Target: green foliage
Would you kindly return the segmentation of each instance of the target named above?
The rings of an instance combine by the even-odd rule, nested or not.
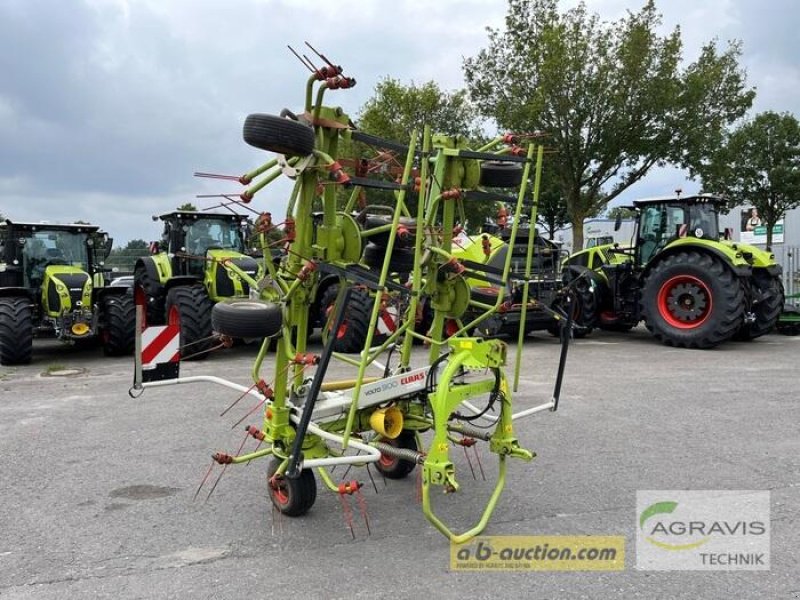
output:
[[[367,133],[408,145],[411,132],[416,129],[421,139],[424,124],[430,125],[433,132],[449,135],[462,135],[473,141],[476,147],[484,142],[474,119],[475,110],[469,101],[465,90],[450,92],[443,91],[432,81],[419,85],[413,83],[405,85],[394,79],[386,78],[376,85],[374,95],[364,104],[359,112],[358,123],[359,129]],[[488,205],[466,207],[469,214],[469,228],[474,231],[482,225],[486,217],[493,217],[497,207]],[[363,158],[375,158],[376,149],[357,144],[347,144],[340,148],[342,155]],[[395,206],[393,193],[368,190],[367,204]],[[416,210],[416,199],[407,195],[406,202],[413,215]],[[397,170],[402,167],[404,157],[400,156],[393,165]]]
[[[131,239],[124,248],[127,250],[137,250],[148,249],[149,245],[145,240],[139,239]]]
[[[196,206],[192,203],[191,202],[187,202],[177,207],[176,210],[181,211],[194,211],[196,212],[198,210]]]
[[[489,46],[463,63],[471,97],[485,116],[493,117],[501,128],[521,132],[539,129],[549,134],[558,154],[554,165],[573,230],[574,247],[582,247],[583,219],[599,212],[607,203],[645,175],[654,166],[669,162],[690,168],[702,161],[723,135],[724,127],[743,115],[752,103],[754,92],[745,88],[745,73],[737,66],[741,48],[735,43],[721,54],[713,41],[704,47],[697,61],[681,69],[682,47],[679,29],[661,37],[657,32],[662,22],[653,0],[616,22],[602,22],[597,15],[588,13],[584,4],[559,14],[557,0],[510,0],[505,31],[489,29]]]
[[[549,239],[554,239],[555,232],[569,222],[566,204],[563,200],[561,188],[555,171],[548,157],[543,164],[537,215],[537,222],[542,228],[544,235]]]
[[[408,144],[410,134],[415,128],[420,135],[424,124],[429,124],[434,132],[450,135],[463,135],[469,138],[479,138],[479,133],[474,121],[474,110],[469,101],[465,90],[450,92],[443,91],[433,80],[418,86],[413,83],[407,86],[394,79],[386,78],[376,85],[374,95],[360,109],[358,121],[359,128],[369,133]]]
[[[792,115],[787,113],[763,112],[731,132],[710,159],[696,170],[701,177],[704,190],[724,195],[728,198],[730,207],[747,203],[757,209],[767,228],[767,247],[772,245],[772,230],[776,222],[784,216],[785,212],[800,206],[800,122]]]
[[[616,206],[608,209],[605,214],[606,218],[612,219],[616,219],[618,216],[622,219],[631,219],[636,217],[636,213],[635,210],[622,206]]]

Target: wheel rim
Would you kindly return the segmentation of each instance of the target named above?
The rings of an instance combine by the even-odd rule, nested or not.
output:
[[[711,292],[707,284],[697,277],[690,275],[679,275],[668,280],[661,287],[658,294],[657,303],[660,316],[672,327],[685,330],[694,329],[702,325],[710,316],[713,304]]]
[[[180,326],[180,312],[176,306],[170,306],[168,313],[168,325],[175,325]]]
[[[382,453],[378,462],[382,467],[386,468],[390,468],[394,466],[397,460],[397,459],[386,454]]]
[[[277,479],[270,482],[270,484],[273,494],[273,496],[277,503],[283,506],[287,505],[289,501],[289,495],[286,489],[286,484]]]

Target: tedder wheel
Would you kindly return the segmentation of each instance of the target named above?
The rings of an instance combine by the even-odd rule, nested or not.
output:
[[[0,299],[0,364],[7,365],[27,364],[31,361],[33,342],[32,307],[30,300],[26,297],[6,297]]]
[[[201,360],[207,357],[212,342],[211,337],[212,333],[211,316],[213,305],[204,287],[200,284],[175,286],[168,291],[166,299],[167,323],[171,325],[180,325],[181,358],[188,360]]]
[[[687,251],[669,256],[654,266],[644,284],[642,300],[642,308],[645,324],[657,339],[670,346],[704,349],[713,347],[732,337],[742,324],[744,309],[744,292],[738,279],[730,269],[716,256],[695,251]]]
[[[362,351],[366,343],[368,326],[370,321],[374,301],[366,289],[354,288],[351,292],[344,320],[336,334],[333,350],[337,352],[346,353],[358,353]],[[320,300],[320,321],[322,328],[323,341],[327,341],[328,331],[334,314],[334,310],[339,288],[338,283],[327,287]],[[382,343],[387,337],[376,330],[373,336],[373,344]],[[383,315],[378,315],[380,320]]]
[[[390,272],[402,274],[411,272],[414,267],[414,249],[410,248],[394,247],[389,263],[389,268]],[[386,249],[373,243],[368,243],[364,249],[363,262],[369,267],[374,270],[380,270],[383,265]]]
[[[769,332],[776,326],[784,305],[784,288],[780,276],[771,276],[764,272],[755,271],[751,280],[751,291],[754,300],[753,313],[755,321],[743,324],[735,336],[736,340],[748,341],[764,335]]]
[[[246,118],[243,128],[243,138],[246,143],[257,148],[289,156],[304,156],[312,153],[314,149],[315,137],[313,129],[299,122],[277,116],[265,114],[251,114]]]
[[[413,461],[381,454],[381,458],[375,463],[376,468],[383,476],[389,479],[402,479],[406,477],[414,470],[416,463]],[[381,442],[398,448],[411,450],[415,452],[419,452],[416,436],[413,431],[403,430],[396,439],[380,438]]]
[[[146,269],[142,264],[135,268],[134,275],[134,294],[138,292],[144,294],[145,308],[144,316],[146,325],[161,325],[165,323],[164,318],[164,302],[163,289],[159,282],[153,280]]]
[[[282,313],[280,304],[253,300],[245,299],[217,303],[213,308],[211,318],[212,327],[214,331],[220,334],[236,338],[262,338],[275,336],[280,332],[282,324]]]
[[[506,188],[518,187],[522,183],[523,167],[518,163],[498,161],[486,161],[481,163],[480,172],[480,185],[485,187]]]
[[[285,515],[293,517],[304,515],[309,511],[315,502],[317,495],[317,487],[315,478],[311,469],[303,469],[297,479],[280,476],[274,476],[282,461],[278,459],[271,459],[267,473],[267,486],[270,499],[279,512]]]
[[[119,356],[131,354],[134,350],[135,340],[135,309],[133,297],[127,294],[108,296],[103,300],[103,307],[105,326],[101,334],[104,354],[108,356]]]

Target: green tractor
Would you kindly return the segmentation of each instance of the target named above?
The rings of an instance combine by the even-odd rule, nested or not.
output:
[[[782,310],[784,298],[780,267],[771,253],[750,245],[734,242],[719,234],[718,214],[725,201],[709,194],[682,198],[660,198],[636,201],[633,207],[639,217],[631,247],[621,247],[617,244],[602,245],[573,254],[565,261],[564,278],[568,281],[581,280],[579,288],[591,293],[579,295],[583,302],[592,302],[592,309],[582,311],[583,326],[620,331],[629,330],[642,320],[653,335],[667,345],[689,348],[711,348],[729,339],[751,340],[772,331]]]
[[[22,223],[6,220],[0,224],[0,363],[4,365],[25,364],[31,361],[34,335],[52,335],[66,342],[79,343],[100,340],[107,355],[125,355],[133,351],[135,311],[133,300],[126,287],[106,286],[106,272],[103,263],[111,250],[112,240],[96,226],[85,224]]]
[[[164,227],[161,241],[153,244],[154,255],[137,260],[134,271],[134,288],[146,307],[144,313],[146,324],[154,325],[169,324],[181,326],[182,358],[203,359],[212,346],[211,312],[215,303],[222,301],[247,300],[264,273],[263,261],[246,254],[247,217],[231,213],[215,213],[178,210],[152,218],[163,221]]]

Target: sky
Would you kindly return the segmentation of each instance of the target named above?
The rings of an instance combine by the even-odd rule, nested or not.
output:
[[[328,92],[325,100],[355,117],[380,80],[389,76],[407,84],[435,80],[443,90],[463,87],[462,62],[487,45],[486,27],[502,28],[506,10],[505,0],[339,0],[332,2],[297,0],[0,0],[0,213],[15,220],[90,221],[103,226],[121,246],[131,239],[157,240],[161,227],[149,218],[189,201],[204,209],[216,202],[195,198],[199,194],[240,192],[239,184],[193,178],[194,171],[240,175],[271,158],[264,152],[248,146],[241,139],[242,122],[250,112],[278,114],[282,108],[301,109],[308,73],[287,49],[287,44],[301,50],[306,40],[358,80],[354,90]],[[665,32],[680,25],[686,61],[694,60],[702,44],[716,37],[723,45],[734,38],[743,41],[742,63],[757,94],[751,114],[767,110],[800,114],[800,5],[792,0],[657,0]],[[680,187],[688,194],[699,187],[679,171],[662,168],[630,188],[614,203],[627,203],[636,198],[668,194]],[[644,0],[586,0],[588,8],[610,22],[641,8]],[[258,194],[252,208],[280,214],[285,209],[288,181]],[[561,0],[562,9],[576,5],[574,0]]]

